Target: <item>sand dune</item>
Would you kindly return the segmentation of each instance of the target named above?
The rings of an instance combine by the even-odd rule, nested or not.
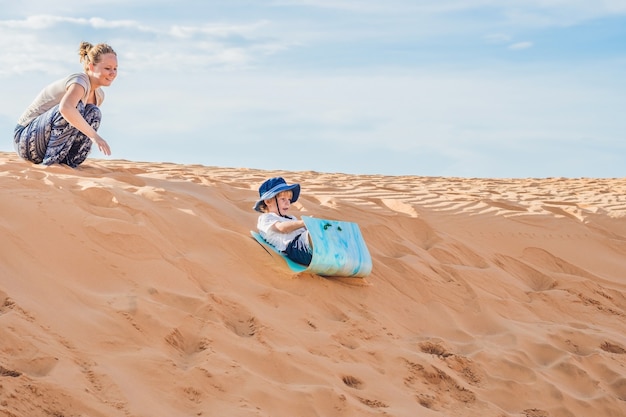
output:
[[[0,270],[0,417],[235,416],[525,416],[625,416],[626,408],[626,179],[501,179],[358,175],[334,173],[271,171],[94,159],[78,169],[33,166],[8,153],[0,153],[0,231],[2,238]],[[295,214],[358,222],[375,265],[369,278],[330,279],[307,274],[296,275],[262,249],[248,234],[257,219],[252,207],[261,181],[276,174],[302,185],[302,197],[295,205]]]

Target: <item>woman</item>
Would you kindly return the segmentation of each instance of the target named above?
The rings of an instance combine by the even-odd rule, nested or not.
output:
[[[104,99],[104,94],[101,87],[110,85],[117,76],[117,54],[108,44],[93,45],[87,42],[81,42],[79,49],[80,60],[84,68],[84,73],[72,74],[45,87],[21,116],[14,132],[15,149],[19,156],[36,164],[65,164],[73,168],[84,162],[91,149],[92,143],[96,144],[102,153],[110,155],[109,145],[97,132],[101,119],[100,106]]]

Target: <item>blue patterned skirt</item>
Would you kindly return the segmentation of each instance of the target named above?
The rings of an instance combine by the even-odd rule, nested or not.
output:
[[[37,164],[49,165],[54,164],[65,164],[74,168],[81,164],[87,157],[91,149],[92,141],[85,135],[66,121],[59,111],[59,106],[55,104],[53,108],[35,118],[28,126],[17,125],[14,132],[14,144],[17,154],[22,158]],[[101,120],[101,111],[96,105],[90,104],[85,105],[80,101],[77,108],[85,120],[97,131]]]

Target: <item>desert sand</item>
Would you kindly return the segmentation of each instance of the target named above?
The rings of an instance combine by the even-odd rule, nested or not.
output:
[[[0,234],[0,417],[16,417],[351,416],[609,417],[626,416],[626,179],[504,179],[361,175],[315,172],[293,172],[95,159],[74,170],[60,166],[35,166],[9,153],[0,153]],[[275,175],[302,184],[302,198],[292,206],[292,214],[358,222],[374,262],[372,274],[365,278],[330,278],[294,273],[249,236],[258,215],[252,209],[262,181]]]

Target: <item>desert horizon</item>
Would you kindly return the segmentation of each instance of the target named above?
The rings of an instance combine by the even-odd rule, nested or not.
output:
[[[626,178],[477,178],[367,175],[305,171],[284,171],[91,158],[78,168],[33,165],[8,152],[0,152],[1,227],[3,243],[0,271],[0,417],[233,416],[395,416],[565,417],[626,415]],[[358,223],[374,263],[371,275],[364,278],[326,278],[307,273],[295,274],[279,259],[270,255],[250,235],[259,214],[252,210],[261,182],[275,175],[302,186],[301,198],[292,206],[292,213]]]

